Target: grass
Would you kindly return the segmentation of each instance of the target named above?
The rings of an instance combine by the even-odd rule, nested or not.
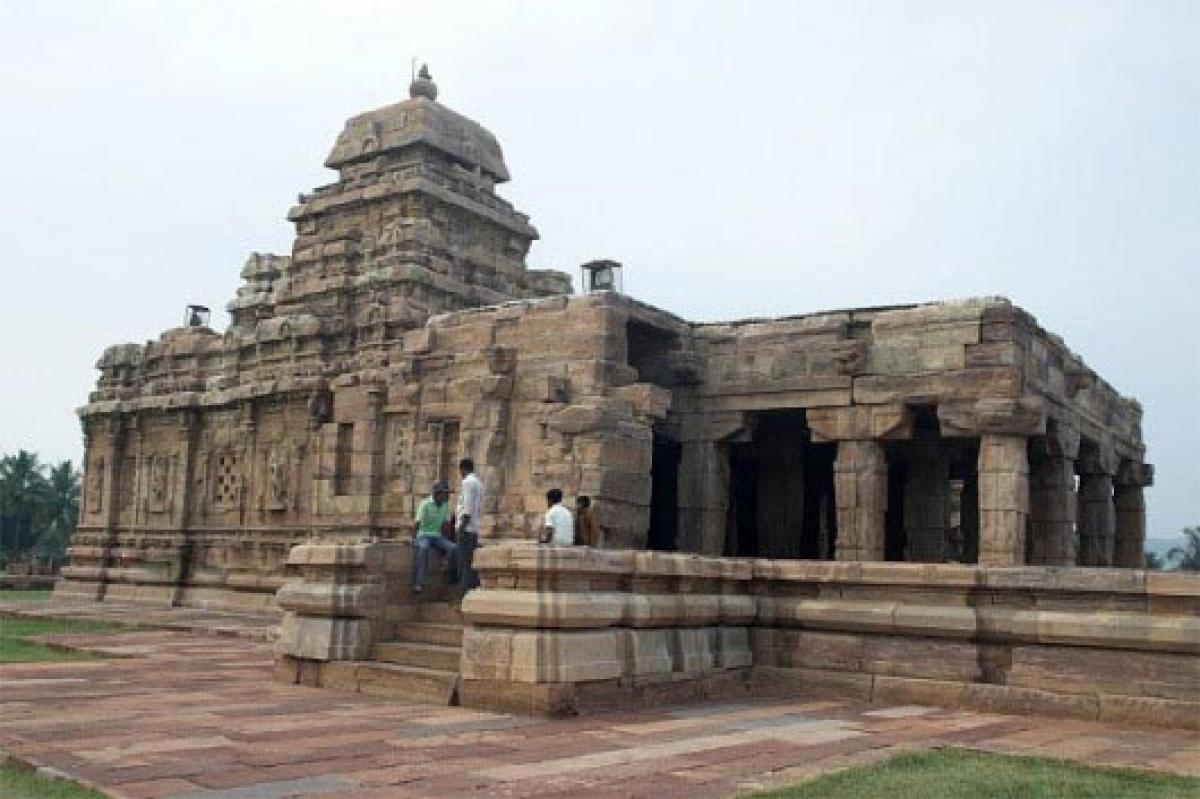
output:
[[[1196,799],[1200,794],[1200,779],[1114,768],[1091,767],[1045,758],[1006,756],[959,749],[939,749],[902,755],[881,762],[828,775],[787,788],[753,794],[754,799],[895,799],[901,797],[919,797],[923,799],[1152,799]]]
[[[13,600],[22,601],[42,601],[49,600],[52,594],[51,590],[24,590],[4,589],[0,591],[0,602]]]
[[[45,618],[0,617],[0,663],[76,661],[95,659],[92,655],[82,652],[56,649],[28,640],[31,636],[104,633],[130,630],[129,626],[94,621]]]
[[[0,756],[0,795],[8,799],[103,799],[104,794],[84,787],[68,780],[45,776],[30,768]]]

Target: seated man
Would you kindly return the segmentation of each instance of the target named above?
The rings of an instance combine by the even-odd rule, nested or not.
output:
[[[574,523],[571,512],[562,505],[563,495],[561,489],[555,488],[548,491],[546,495],[549,508],[545,516],[543,532],[540,539],[541,543],[550,543],[562,546],[570,546],[574,544]]]
[[[447,484],[440,481],[433,486],[431,496],[423,500],[418,507],[416,514],[413,547],[413,593],[420,593],[423,589],[428,573],[429,548],[434,548],[446,556],[450,556],[455,550],[455,546],[442,535],[443,528],[449,517],[448,503],[449,491]]]

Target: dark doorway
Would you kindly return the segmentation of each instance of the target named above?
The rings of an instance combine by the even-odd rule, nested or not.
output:
[[[781,410],[755,414],[743,440],[729,445],[730,488],[726,543],[726,555],[749,557],[822,559],[832,557],[836,539],[836,510],[834,500],[833,467],[837,447],[831,444],[813,444],[803,411]]]
[[[730,493],[728,507],[728,528],[726,538],[726,556],[754,556],[759,553],[757,523],[758,489],[758,478],[753,442],[740,442],[729,445],[730,479]]]
[[[679,443],[655,431],[653,438],[651,477],[652,482],[650,524],[647,541],[648,548],[654,550],[674,551],[677,547],[678,525],[678,491],[681,448]]]
[[[907,469],[905,464],[893,457],[889,457],[887,484],[888,502],[885,520],[885,561],[904,561],[907,541],[904,513],[905,487],[907,479]]]
[[[804,450],[805,459],[804,516],[800,558],[808,559],[834,559],[837,535],[833,467],[836,456],[836,443],[818,444],[809,443]]]

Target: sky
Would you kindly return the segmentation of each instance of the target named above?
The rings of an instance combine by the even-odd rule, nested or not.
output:
[[[26,3],[0,2],[0,180],[7,188],[0,230],[0,453],[28,448],[51,460],[80,458],[82,442],[74,412],[95,382],[94,361],[108,344],[150,339],[179,322],[189,301],[224,308],[249,251],[289,252],[293,232],[284,215],[298,193],[335,180],[321,165],[348,116],[405,98],[413,58],[428,62],[445,104],[481,122],[499,137],[513,181],[499,189],[539,227],[529,266],[569,271],[599,256],[623,262],[626,292],[691,319],[704,321],[984,295],[1006,295],[1059,335],[1120,392],[1140,398],[1156,486],[1148,493],[1150,536],[1166,536],[1200,522],[1200,5],[1190,1],[984,2],[614,2],[232,1]]]

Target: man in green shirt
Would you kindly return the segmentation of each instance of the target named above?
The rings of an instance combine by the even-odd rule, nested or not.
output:
[[[447,484],[440,481],[433,486],[431,495],[421,502],[416,511],[413,547],[413,592],[418,594],[422,591],[428,575],[429,548],[436,549],[448,558],[455,552],[455,545],[443,537],[442,530],[449,517],[448,499],[449,493]]]

